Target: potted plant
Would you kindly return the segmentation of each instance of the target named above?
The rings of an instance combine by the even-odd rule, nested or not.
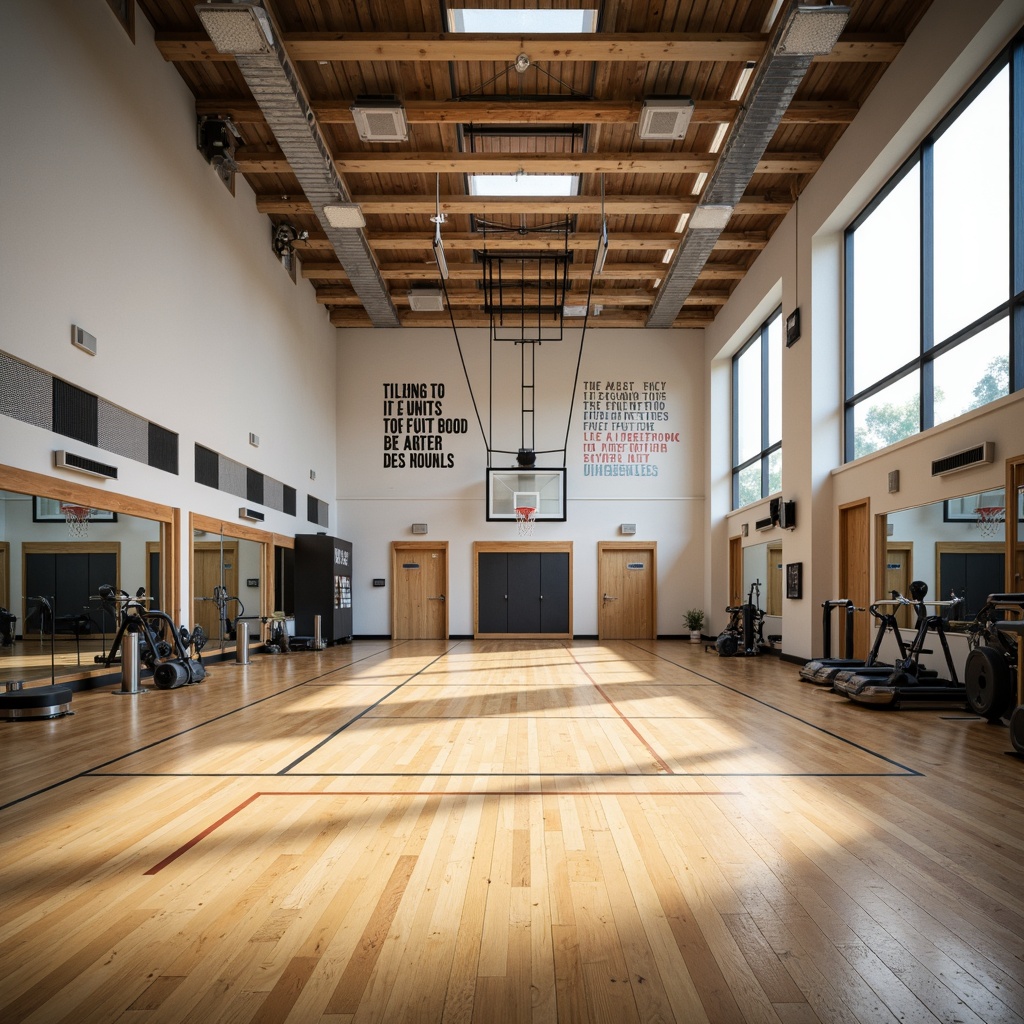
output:
[[[699,644],[702,639],[702,630],[705,619],[704,611],[696,607],[687,610],[684,617],[688,628],[690,632],[690,642],[693,644]]]

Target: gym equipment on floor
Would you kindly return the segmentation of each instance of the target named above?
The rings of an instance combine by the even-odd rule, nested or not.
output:
[[[720,656],[757,656],[766,646],[763,634],[763,622],[765,613],[759,608],[760,590],[760,580],[755,580],[751,585],[746,604],[726,608],[730,615],[730,619],[726,627],[715,640],[715,648]]]
[[[13,646],[15,640],[17,616],[9,612],[8,609],[0,607],[0,646]]]
[[[823,603],[823,637],[824,657],[807,662],[800,672],[800,678],[816,685],[831,686],[838,672],[870,669],[884,669],[886,673],[894,667],[878,661],[879,652],[886,633],[892,631],[902,659],[907,658],[907,649],[897,622],[895,611],[883,611],[884,608],[914,607],[917,613],[917,625],[926,611],[922,602],[928,588],[922,581],[915,581],[910,584],[911,599],[907,599],[897,591],[891,591],[891,598],[873,603],[868,610],[878,621],[875,639],[866,659],[853,659],[853,612],[858,610],[849,599],[827,601]],[[846,608],[845,658],[831,658],[831,612],[833,608]]]
[[[964,672],[967,701],[972,711],[993,723],[1000,721],[1013,707],[1017,696],[1018,651],[1015,631],[1004,629],[1005,612],[1008,608],[1024,614],[1024,593],[996,593],[988,596],[985,604],[967,628],[969,649]]]
[[[936,614],[920,615],[914,638],[892,667],[880,666],[838,672],[833,679],[833,691],[859,703],[897,708],[905,701],[952,702],[966,705],[966,691],[957,674],[946,637],[946,627],[949,617],[963,607],[963,597],[944,601],[927,602],[940,611]],[[933,652],[924,646],[929,636],[937,638],[944,657],[946,676],[940,676],[937,670],[922,667],[920,658]],[[915,604],[924,605],[928,586],[916,580],[911,586],[911,593],[919,598]]]
[[[54,684],[26,689],[21,689],[19,684],[11,684],[17,687],[0,694],[0,720],[8,721],[25,720],[51,719],[74,714],[70,709],[72,698],[72,689],[68,686]]]
[[[128,632],[140,634],[140,658],[152,672],[155,686],[160,689],[172,689],[201,682],[206,676],[206,671],[200,660],[191,658],[190,649],[195,651],[198,656],[206,642],[205,634],[199,626],[190,634],[184,625],[179,629],[165,612],[157,610],[147,610],[144,603],[145,592],[141,587],[133,600],[123,591],[119,592],[121,606],[120,623],[108,653],[102,660],[107,667],[119,661],[122,638]],[[114,589],[105,585],[100,588],[100,592]],[[168,632],[171,640],[164,638]]]

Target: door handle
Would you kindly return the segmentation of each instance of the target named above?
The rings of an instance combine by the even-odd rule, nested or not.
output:
[[[617,596],[609,595],[607,593],[603,593],[603,601],[611,601],[619,599]]]
[[[442,595],[428,597],[428,600],[434,600],[445,601],[445,594],[440,594]]]

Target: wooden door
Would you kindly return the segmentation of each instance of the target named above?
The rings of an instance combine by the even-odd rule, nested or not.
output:
[[[883,597],[888,599],[893,590],[904,596],[908,596],[909,586],[912,579],[913,563],[913,542],[889,542],[886,546],[886,554]],[[900,607],[895,614],[900,627],[913,628],[917,619],[910,607]]]
[[[839,507],[839,597],[852,600],[857,607],[866,608],[870,602],[870,503],[866,500],[851,503]],[[869,647],[869,624],[867,615],[859,614],[854,617],[853,653],[855,658],[866,658]],[[845,616],[840,616],[839,650],[845,649]]]
[[[783,576],[782,555],[782,543],[773,543],[767,547],[767,581],[766,614],[776,616],[782,616],[782,595],[783,591],[782,580]]]
[[[729,538],[729,558],[728,575],[729,585],[728,606],[733,607],[742,604],[744,599],[743,590],[743,562],[742,539],[741,535]]]
[[[448,543],[393,542],[392,547],[392,639],[446,639],[448,634],[447,595],[448,591]]]
[[[598,623],[599,639],[654,639],[656,635],[656,547],[652,544],[640,544],[607,542],[599,544],[598,593]]]
[[[193,611],[193,622],[200,625],[211,640],[224,640],[219,608],[215,599],[215,589],[220,586],[225,587],[228,595],[238,595],[237,546],[233,541],[222,544],[218,542],[199,542],[194,545],[192,574],[194,606]],[[235,613],[232,606],[226,610],[229,618]]]

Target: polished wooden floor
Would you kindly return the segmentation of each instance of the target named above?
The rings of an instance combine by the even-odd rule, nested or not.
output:
[[[610,1022],[783,1022],[1021,1022],[1024,1018],[1024,763],[1009,754],[1008,733],[955,707],[883,711],[859,707],[797,679],[796,668],[775,658],[723,659],[682,642],[358,641],[351,646],[213,665],[201,686],[125,696],[102,690],[75,694],[73,718],[0,725],[0,1022],[196,1022]]]

